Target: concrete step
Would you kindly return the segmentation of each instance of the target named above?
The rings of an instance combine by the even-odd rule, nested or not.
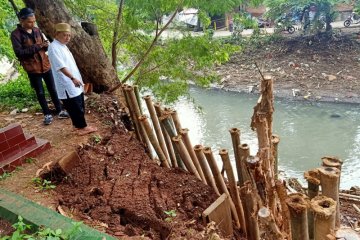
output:
[[[38,155],[51,147],[49,141],[42,139],[36,138],[33,136],[24,133],[22,128],[20,124],[11,124],[6,127],[1,129],[0,130],[0,174],[13,171],[17,167],[22,165],[27,158],[34,157]]]

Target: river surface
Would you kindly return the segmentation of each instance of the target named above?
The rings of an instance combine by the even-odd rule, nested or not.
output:
[[[303,172],[313,168],[320,167],[322,156],[338,156],[344,161],[341,179],[341,189],[348,189],[352,186],[360,185],[360,106],[335,103],[317,103],[283,100],[276,99],[273,126],[273,132],[279,135],[281,139],[279,146],[279,169],[288,177],[297,177],[304,185]],[[241,129],[241,143],[246,143],[250,145],[250,152],[254,155],[257,151],[257,140],[256,133],[251,130],[250,125],[251,118],[258,96],[217,90],[206,90],[198,88],[191,88],[189,96],[183,97],[173,106],[178,112],[183,127],[189,128],[190,137],[193,145],[198,144],[211,147],[220,168],[222,163],[218,153],[219,148],[225,148],[229,150],[231,160],[235,171],[235,165],[229,129],[235,127]]]

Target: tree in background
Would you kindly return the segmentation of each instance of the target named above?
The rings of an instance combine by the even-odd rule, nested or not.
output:
[[[213,40],[206,30],[210,22],[209,15],[217,13],[224,13],[231,10],[242,2],[241,0],[213,0],[209,1],[201,0],[192,1],[188,0],[152,0],[148,1],[138,0],[133,1],[115,0],[98,1],[94,0],[53,0],[24,0],[26,6],[34,8],[39,26],[47,36],[51,39],[53,35],[53,24],[64,21],[71,24],[75,32],[69,47],[73,53],[85,79],[97,86],[98,91],[114,88],[119,82],[119,78],[123,82],[130,81],[143,87],[149,87],[159,96],[173,101],[179,94],[185,93],[190,80],[201,85],[207,85],[218,78],[214,69],[215,64],[220,64],[228,60],[231,54],[240,48],[229,45],[220,40]],[[205,31],[203,36],[194,37],[188,32],[182,32],[181,35],[161,37],[165,33],[173,33],[174,31],[165,32],[170,26],[177,12],[188,7],[197,8]],[[168,22],[162,22],[164,14],[172,16]],[[4,1],[0,8],[4,6],[8,9],[10,5]],[[158,81],[162,78],[171,81]],[[112,60],[108,59],[112,54]],[[16,21],[15,15],[12,15]]]
[[[325,25],[326,31],[330,31],[331,27],[330,23],[334,20],[335,16],[335,12],[333,10],[334,5],[338,3],[348,2],[347,1],[339,0],[290,0],[292,1],[286,0],[264,0],[265,5],[270,8],[269,15],[272,19],[276,19],[280,17],[284,14],[292,14],[296,12],[300,12],[301,16],[301,20],[306,21],[302,24],[304,24],[304,31],[309,24],[313,26],[318,29],[322,29],[320,28],[324,26],[319,26],[322,22],[321,18],[324,18]],[[316,7],[316,14],[312,22],[308,22],[308,14],[311,7]]]

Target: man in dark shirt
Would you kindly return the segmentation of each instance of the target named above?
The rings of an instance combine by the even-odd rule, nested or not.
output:
[[[44,124],[48,125],[52,123],[53,119],[46,100],[42,80],[44,79],[46,86],[56,109],[59,118],[68,118],[69,116],[67,112],[62,110],[62,107],[57,95],[52,74],[49,60],[46,52],[49,42],[44,37],[39,28],[35,27],[35,16],[33,10],[29,8],[22,8],[18,14],[20,22],[15,30],[11,34],[11,40],[15,54],[26,72],[27,72],[30,82],[36,93],[38,101],[42,109],[44,116]]]

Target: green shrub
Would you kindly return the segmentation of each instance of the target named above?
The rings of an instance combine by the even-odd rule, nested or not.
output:
[[[42,227],[42,226],[36,230],[32,225],[25,223],[23,218],[20,216],[18,216],[18,222],[12,225],[15,230],[11,236],[5,236],[0,238],[0,240],[21,240],[25,239],[32,240],[72,240],[76,239],[76,235],[78,232],[82,232],[81,226],[82,222],[72,222],[73,226],[68,232],[65,232],[61,229],[51,230],[53,229]]]
[[[22,73],[20,77],[16,80],[12,80],[4,84],[0,84],[0,110],[5,110],[19,108],[17,109],[29,108],[33,108],[34,110],[39,107],[38,105],[35,91],[31,88],[30,83],[27,77]]]

